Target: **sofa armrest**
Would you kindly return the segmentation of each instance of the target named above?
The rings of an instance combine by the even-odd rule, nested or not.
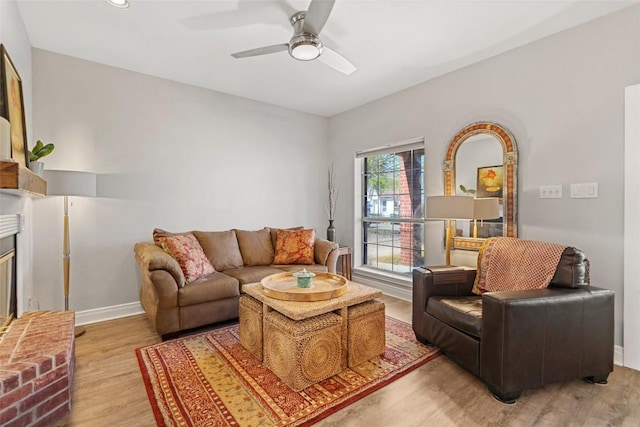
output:
[[[163,249],[152,243],[146,242],[143,242],[135,244],[134,249],[136,259],[142,272],[150,272],[160,270],[165,270],[173,277],[176,283],[177,287],[183,287],[186,282],[184,275],[178,263],[173,257],[166,253]]]
[[[413,272],[413,279],[414,301],[417,292],[425,301],[431,296],[467,296],[472,295],[472,289],[476,273],[476,269],[444,270],[426,268],[416,268]]]
[[[427,268],[417,268],[413,270],[413,293],[412,302],[413,310],[412,317],[414,325],[419,325],[426,309],[428,298],[432,296],[466,296],[473,295],[471,291],[474,282],[476,269],[452,270],[443,270],[431,269]]]
[[[325,265],[330,273],[336,273],[336,268],[337,260],[339,256],[339,246],[338,244],[324,239],[316,238],[314,244],[314,261],[318,264]]]
[[[481,368],[480,374],[494,393],[505,396],[516,395],[524,389],[540,386],[547,383],[579,377],[606,377],[613,369],[614,323],[614,293],[610,290],[587,286],[574,289],[562,288],[484,293],[482,299]]]

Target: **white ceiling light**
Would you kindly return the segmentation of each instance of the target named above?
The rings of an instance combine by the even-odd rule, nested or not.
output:
[[[306,34],[301,34],[303,35],[296,36],[291,39],[289,45],[289,54],[296,59],[304,61],[312,60],[320,56],[323,50],[323,46],[319,38]]]
[[[129,1],[127,0],[106,0],[107,2],[113,6],[120,8],[128,8],[129,6]]]

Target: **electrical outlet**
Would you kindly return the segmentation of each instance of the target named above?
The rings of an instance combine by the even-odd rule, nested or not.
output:
[[[28,296],[28,310],[26,311],[38,311],[39,309],[39,301],[35,299],[31,299],[33,298],[30,296]]]
[[[539,186],[539,198],[551,198],[555,199],[563,197],[562,190],[562,185],[548,185],[544,186]]]

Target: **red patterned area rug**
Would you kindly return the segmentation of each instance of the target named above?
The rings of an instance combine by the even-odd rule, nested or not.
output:
[[[395,319],[386,317],[386,352],[382,355],[298,392],[294,391],[287,386],[239,343],[238,324],[142,348],[136,350],[140,368],[158,426],[309,426],[362,398],[418,367],[432,360],[441,353],[434,347],[426,346],[416,341],[411,326]]]

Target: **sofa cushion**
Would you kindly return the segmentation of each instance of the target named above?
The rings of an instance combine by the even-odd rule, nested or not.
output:
[[[482,314],[482,297],[478,296],[460,297],[451,297],[433,296],[428,299],[426,312],[441,321],[453,327],[477,338],[481,338]]]
[[[153,231],[153,240],[155,244],[161,247],[162,247],[162,242],[166,237],[180,235],[184,235],[193,234],[190,232],[178,232],[176,233],[167,231],[159,228],[155,228]]]
[[[268,276],[272,274],[281,273],[284,271],[270,266],[245,266],[245,267],[227,270],[224,271],[225,274],[235,278],[239,281],[241,285],[252,283],[260,282],[263,278]]]
[[[276,247],[277,231],[281,229],[281,228],[268,227],[270,230],[271,235],[272,245],[274,248]],[[286,230],[300,230],[304,229],[304,226],[298,226],[296,227],[286,228]]]
[[[589,284],[590,280],[589,275],[589,262],[582,251],[574,247],[567,247],[563,252],[553,277],[549,285],[550,286],[558,287],[575,288]]]
[[[329,268],[325,265],[318,264],[306,265],[277,265],[275,264],[271,266],[282,271],[289,272],[296,272],[301,271],[305,269],[310,272],[318,273],[319,272],[327,272]]]
[[[207,276],[188,284],[179,290],[178,299],[178,303],[181,307],[215,301],[239,296],[240,292],[240,286],[238,280],[217,271],[214,275]]]
[[[277,230],[277,236],[275,250],[274,264],[302,264],[309,265],[314,263],[314,254],[315,230],[311,229],[295,230],[281,230]]]
[[[173,257],[178,263],[185,277],[186,283],[189,283],[201,277],[215,273],[215,269],[204,253],[197,239],[190,233],[185,235],[175,235],[161,238],[161,242],[163,249]]]
[[[200,243],[207,257],[211,262],[217,271],[223,271],[229,269],[238,268],[243,266],[243,261],[234,229],[220,232],[212,232],[194,231],[193,233]]]
[[[245,266],[268,266],[273,262],[274,256],[274,247],[271,240],[270,228],[263,228],[265,229],[255,231],[235,230],[239,247],[243,260]]]

